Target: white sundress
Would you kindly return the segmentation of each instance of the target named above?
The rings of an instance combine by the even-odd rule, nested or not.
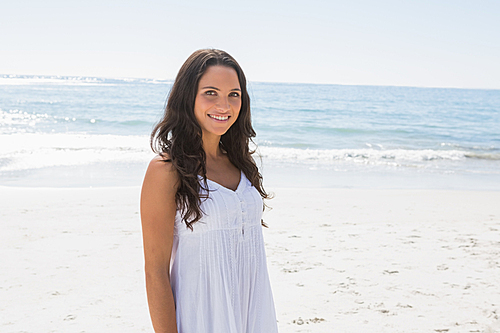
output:
[[[187,228],[178,211],[175,219],[174,238],[171,261],[171,285],[175,299],[178,333],[278,333],[274,304],[267,269],[261,222],[263,204],[261,196],[241,171],[238,188],[234,191],[208,179],[209,196],[200,206],[204,214],[201,220],[193,224],[194,232]]]

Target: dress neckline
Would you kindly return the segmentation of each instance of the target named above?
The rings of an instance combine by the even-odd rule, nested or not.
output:
[[[206,178],[207,180],[208,181],[217,186],[215,187],[221,188],[234,193],[239,192],[240,188],[241,188],[243,183],[243,179],[245,176],[243,172],[241,170],[240,172],[240,179],[236,189],[234,190],[231,189],[216,182],[208,178]],[[198,177],[202,178],[201,176]]]

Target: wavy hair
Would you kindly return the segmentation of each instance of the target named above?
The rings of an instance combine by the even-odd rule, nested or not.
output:
[[[251,123],[250,100],[247,90],[245,76],[241,68],[234,58],[224,51],[215,49],[202,49],[194,52],[185,62],[180,69],[168,96],[165,111],[162,118],[154,128],[151,135],[151,147],[153,151],[163,157],[165,162],[170,162],[178,173],[179,179],[178,187],[175,197],[177,209],[181,211],[182,219],[191,230],[192,224],[200,220],[203,213],[200,207],[202,200],[208,197],[208,190],[206,172],[206,157],[202,141],[202,130],[194,115],[194,107],[200,79],[209,66],[226,66],[235,70],[239,80],[241,91],[241,108],[238,117],[235,122],[220,139],[220,146],[226,153],[231,163],[241,170],[260,194],[263,199],[269,198],[262,185],[262,177],[252,156],[255,150],[250,150],[249,144],[256,135]],[[198,176],[203,177],[204,187],[201,186]]]

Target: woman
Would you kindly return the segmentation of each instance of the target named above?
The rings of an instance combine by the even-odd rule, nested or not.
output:
[[[267,269],[262,235],[261,218],[264,199],[268,197],[262,185],[262,179],[249,149],[249,140],[256,135],[251,125],[250,104],[244,73],[236,61],[224,51],[207,49],[194,52],[181,67],[169,95],[164,116],[154,129],[151,137],[152,149],[159,154],[151,162],[146,173],[141,194],[141,215],[145,257],[146,287],[151,318],[155,332],[202,333],[268,333],[277,332],[276,318]]]

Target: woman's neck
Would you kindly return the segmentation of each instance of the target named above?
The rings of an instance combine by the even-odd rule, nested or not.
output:
[[[220,143],[220,136],[210,135],[204,135],[202,139],[203,139],[203,148],[205,152],[207,161],[210,160],[216,160],[222,153],[219,143]]]

